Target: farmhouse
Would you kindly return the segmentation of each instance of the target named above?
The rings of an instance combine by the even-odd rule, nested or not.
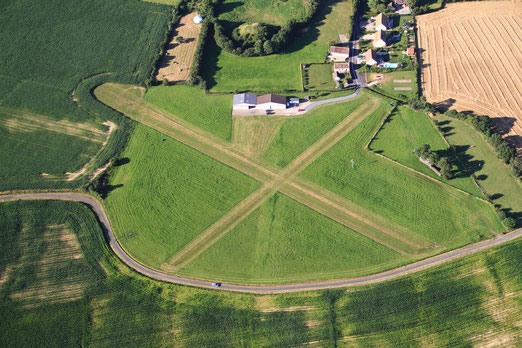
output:
[[[330,49],[330,56],[332,60],[343,60],[343,61],[349,58],[350,51],[349,48],[345,47],[331,46]]]
[[[365,59],[366,65],[372,66],[378,64],[378,57],[376,53],[372,49],[368,49],[365,53]]]
[[[383,31],[391,29],[393,26],[393,21],[382,13],[381,13],[376,17],[375,28],[377,30],[383,30]]]
[[[285,96],[277,95],[271,93],[266,95],[258,96],[257,99],[257,103],[256,108],[259,109],[286,109],[287,107],[287,99]]]
[[[240,93],[242,94],[238,94],[234,95],[233,100],[233,109],[242,110],[255,108],[257,104],[257,95],[249,93]]]
[[[334,63],[334,71],[337,73],[345,73],[350,71],[350,64],[348,63]]]
[[[384,47],[387,45],[387,36],[386,32],[382,31],[383,30],[378,30],[375,35],[373,41],[373,47],[377,48]]]

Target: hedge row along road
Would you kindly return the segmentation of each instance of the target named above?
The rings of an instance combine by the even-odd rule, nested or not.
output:
[[[331,288],[363,285],[385,281],[436,266],[446,262],[454,260],[516,239],[522,236],[522,228],[510,233],[501,235],[489,240],[474,244],[408,265],[380,273],[359,278],[297,283],[278,285],[243,285],[223,283],[219,289],[229,291],[265,294],[272,293],[294,292],[316,290]],[[115,238],[109,221],[102,204],[93,197],[85,194],[64,192],[65,193],[33,193],[4,195],[0,196],[0,202],[19,200],[64,200],[81,202],[93,209],[106,234],[106,238],[115,254],[127,265],[139,273],[154,279],[167,282],[190,286],[205,288],[213,288],[211,284],[207,281],[166,274],[149,268],[136,261],[125,252]]]

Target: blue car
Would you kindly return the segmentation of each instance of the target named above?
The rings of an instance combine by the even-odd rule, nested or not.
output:
[[[211,284],[213,287],[221,287],[221,283],[217,282],[215,282]]]

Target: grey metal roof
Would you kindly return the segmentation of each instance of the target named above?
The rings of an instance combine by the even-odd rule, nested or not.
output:
[[[233,100],[233,105],[243,104],[247,104],[256,105],[257,103],[257,95],[249,93],[240,93],[242,94],[238,94],[234,95]]]

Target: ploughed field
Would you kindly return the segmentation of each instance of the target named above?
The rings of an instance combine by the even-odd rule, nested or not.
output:
[[[417,17],[422,61],[422,87],[428,101],[433,103],[463,111],[471,111],[480,115],[485,114],[499,119],[495,120],[518,148],[522,148],[522,78],[520,73],[522,68],[522,7],[519,2],[500,2],[496,1],[449,4],[443,10]]]

